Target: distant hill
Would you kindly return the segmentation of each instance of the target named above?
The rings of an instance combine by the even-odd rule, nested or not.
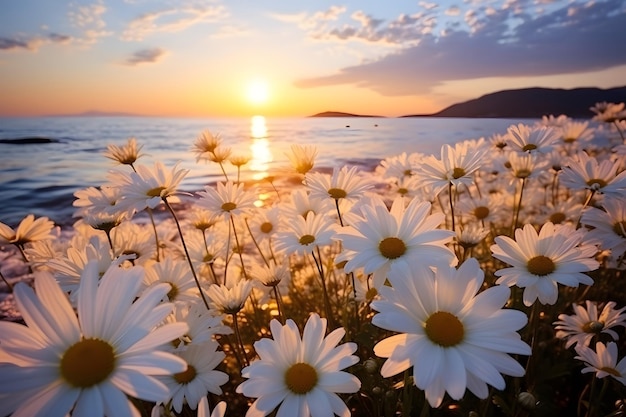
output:
[[[367,115],[363,115],[348,113],[332,111],[327,111],[319,113],[318,113],[311,116],[309,117],[381,117],[383,116]]]
[[[594,114],[588,109],[598,102],[611,102],[618,103],[626,101],[626,86],[607,89],[591,88],[560,89],[534,88],[507,90],[491,93],[472,100],[452,105],[436,113],[427,115],[408,115],[402,117],[451,117],[474,118],[540,118],[545,115],[553,115],[557,116],[563,114],[575,118],[590,118]]]

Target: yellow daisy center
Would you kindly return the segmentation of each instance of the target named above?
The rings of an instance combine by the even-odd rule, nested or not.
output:
[[[296,394],[301,395],[305,394],[312,390],[317,385],[318,379],[318,375],[316,369],[307,363],[296,363],[289,368],[285,373],[284,379],[286,385],[289,390]]]
[[[315,241],[315,237],[307,234],[300,237],[299,242],[300,244],[304,245],[308,245],[314,242]]]
[[[563,140],[565,143],[571,143],[575,142],[577,138],[575,137],[564,137]]]
[[[169,292],[168,291],[167,296],[170,301],[175,299],[179,293],[179,291],[178,287],[174,284],[170,282],[170,284],[169,282],[171,288]]]
[[[188,364],[186,370],[182,372],[174,374],[174,379],[180,384],[187,384],[194,380],[196,378],[197,372],[194,366]]]
[[[545,276],[550,274],[555,271],[556,267],[555,263],[548,257],[542,255],[538,255],[528,260],[527,264],[527,268],[530,273],[534,275],[541,276]]]
[[[552,213],[549,219],[553,224],[561,224],[566,219],[566,215],[562,212]]]
[[[530,170],[526,169],[520,169],[515,172],[515,176],[518,178],[526,178],[530,176],[531,172]]]
[[[454,315],[448,312],[443,311],[439,311],[434,313],[426,320],[425,327],[426,334],[431,341],[443,347],[450,347],[458,344],[464,339],[464,327],[460,320]]]
[[[479,206],[474,209],[473,213],[475,217],[479,220],[482,220],[486,218],[490,213],[490,211],[488,207],[483,206]]]
[[[589,179],[586,183],[589,187],[593,188],[598,189],[605,187],[608,183],[605,180],[597,178],[591,178],[593,179]]]
[[[260,229],[263,233],[270,233],[273,229],[273,224],[270,222],[265,222],[261,224]]]
[[[376,288],[372,287],[373,288],[368,289],[365,294],[365,299],[368,301],[370,301],[374,299],[378,294],[378,292]]]
[[[462,168],[458,167],[455,167],[453,170],[452,175],[453,179],[458,179],[466,175],[466,171]]]
[[[214,225],[214,223],[204,220],[200,220],[194,223],[194,227],[199,230],[203,231],[208,229]]]
[[[409,190],[406,188],[399,188],[398,191],[399,194],[404,195],[408,194]]]
[[[330,197],[337,200],[338,199],[345,198],[347,195],[346,191],[342,189],[336,188],[332,188],[328,190],[328,195],[329,193]]]
[[[208,253],[203,257],[203,262],[208,263],[210,263],[214,261],[214,256],[212,254]]]
[[[67,348],[61,359],[60,370],[62,377],[72,386],[78,388],[88,388],[98,384],[106,380],[109,375],[113,372],[115,365],[115,354],[112,346],[107,342],[97,339],[84,339]]]
[[[599,334],[604,328],[604,323],[600,321],[591,321],[586,323],[582,326],[582,330],[586,333],[590,333]]]
[[[224,211],[229,212],[237,208],[237,204],[233,202],[227,202],[222,204],[221,209]]]
[[[395,259],[401,257],[406,251],[406,246],[404,242],[400,239],[396,237],[388,237],[379,242],[379,250],[381,254],[385,257],[389,259]]]
[[[522,149],[524,151],[531,151],[537,149],[537,145],[528,143],[530,144],[526,144]]]
[[[614,224],[612,230],[618,235],[624,238],[626,238],[626,220],[622,220],[624,221],[619,221]]]
[[[146,192],[146,195],[150,197],[159,197],[161,196],[161,192],[166,189],[166,187],[160,186],[161,187],[156,187],[151,189]]]

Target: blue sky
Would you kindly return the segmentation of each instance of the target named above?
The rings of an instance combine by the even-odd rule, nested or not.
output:
[[[465,1],[274,1],[179,1],[115,0],[83,1],[3,0],[0,11],[0,93],[4,98],[0,114],[43,114],[89,110],[126,111],[148,114],[197,115],[238,115],[257,112],[280,115],[304,115],[327,109],[388,115],[434,112],[448,105],[502,89],[537,86],[559,88],[594,86],[605,88],[626,85],[626,1],[527,0]],[[267,86],[270,98],[263,103],[249,103],[243,98],[248,84],[261,79]]]

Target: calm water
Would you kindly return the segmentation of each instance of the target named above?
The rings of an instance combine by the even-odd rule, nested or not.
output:
[[[133,135],[142,146],[145,156],[138,161],[150,165],[158,159],[169,167],[180,161],[180,167],[191,170],[181,187],[187,191],[200,190],[207,184],[223,178],[216,164],[196,161],[190,149],[194,141],[204,129],[222,135],[224,145],[232,148],[233,154],[253,156],[253,160],[242,174],[242,179],[255,178],[288,166],[287,152],[291,144],[312,144],[318,147],[317,168],[359,164],[370,170],[383,158],[406,152],[438,153],[442,144],[489,136],[494,133],[504,133],[507,127],[523,120],[493,119],[408,118],[242,118],[220,119],[119,117],[55,117],[51,118],[0,118],[0,139],[10,139],[34,136],[56,139],[58,143],[36,144],[0,144],[0,221],[14,226],[28,213],[47,217],[62,225],[71,224],[73,194],[76,190],[90,186],[98,186],[105,182],[107,171],[116,165],[102,155],[108,144],[122,145]]]

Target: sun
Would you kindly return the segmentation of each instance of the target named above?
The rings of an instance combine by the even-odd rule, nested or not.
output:
[[[248,101],[252,104],[257,105],[263,104],[267,102],[269,98],[269,87],[268,83],[264,80],[260,79],[256,79],[250,81],[247,86],[246,93],[246,97]]]

